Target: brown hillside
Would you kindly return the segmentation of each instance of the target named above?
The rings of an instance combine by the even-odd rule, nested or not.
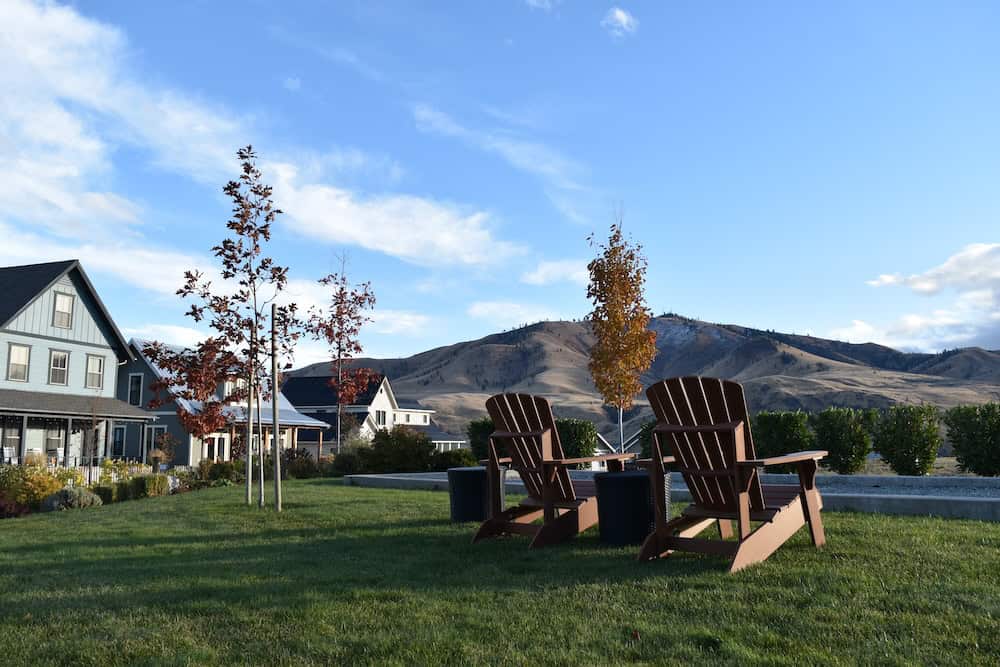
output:
[[[719,325],[673,316],[655,317],[650,326],[657,334],[658,357],[643,378],[644,385],[666,376],[695,374],[736,379],[745,384],[751,409],[821,409],[827,406],[882,407],[899,402],[912,403],[925,402],[942,406],[1000,400],[1000,353],[973,348],[936,355],[907,353],[872,344],[858,345],[811,337],[769,332],[730,325]],[[436,419],[445,429],[461,434],[470,419],[483,415],[487,397],[500,391],[523,391],[549,396],[557,415],[593,419],[605,435],[616,431],[613,411],[603,406],[588,373],[588,352],[593,339],[587,322],[547,322],[423,352],[404,359],[362,359],[358,363],[387,374],[400,397],[417,400],[437,411]],[[649,415],[643,397],[637,397],[636,408],[628,415],[627,434]],[[329,364],[318,364],[292,372],[307,375],[327,375]]]

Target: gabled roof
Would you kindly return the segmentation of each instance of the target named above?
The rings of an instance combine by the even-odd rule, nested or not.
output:
[[[76,269],[113,334],[123,356],[130,359],[134,358],[127,343],[115,324],[93,285],[77,259],[45,263],[4,267],[0,267],[0,327],[4,327],[25,309],[41,294],[69,272]]]
[[[278,416],[281,423],[287,425],[320,428],[328,426],[323,422],[299,413],[284,395],[279,392],[278,397]],[[151,341],[133,338],[129,343],[136,353],[160,380],[168,379],[168,375],[150,360],[143,350]],[[229,420],[237,423],[246,421],[246,407],[242,405],[228,405],[222,410]],[[201,402],[183,399],[170,391],[171,398],[185,411],[194,414],[198,413],[201,409]],[[272,402],[268,400],[261,405],[261,418],[264,423],[272,422]],[[175,351],[183,351],[182,347],[165,345],[166,348]]]
[[[431,421],[428,425],[416,424],[403,424],[402,426],[408,427],[423,433],[433,442],[466,442],[466,437],[453,434],[446,432],[439,427],[435,422]]]
[[[282,389],[282,393],[296,406],[332,406],[338,404],[338,391],[329,385],[330,376],[300,377],[288,377]],[[358,396],[352,405],[370,406],[386,376],[377,373],[370,381],[365,391]]]

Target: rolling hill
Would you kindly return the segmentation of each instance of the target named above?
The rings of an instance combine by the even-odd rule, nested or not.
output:
[[[818,410],[828,406],[883,407],[896,403],[931,403],[942,407],[1000,399],[1000,351],[967,348],[935,354],[909,353],[874,344],[853,344],[807,336],[773,332],[732,325],[721,325],[670,315],[654,318],[650,326],[657,334],[658,355],[643,379],[644,384],[672,375],[703,375],[736,379],[745,385],[752,410],[775,409]],[[419,401],[437,411],[435,418],[446,430],[461,434],[469,420],[484,414],[484,402],[491,395],[505,390],[544,394],[552,400],[557,415],[590,419],[606,434],[615,431],[616,412],[602,404],[586,368],[593,339],[588,322],[553,320],[396,359],[360,359],[357,363],[388,375],[398,396]],[[627,433],[651,415],[643,397],[637,397],[636,407],[627,414]],[[290,372],[294,375],[329,375],[329,364],[316,364]]]

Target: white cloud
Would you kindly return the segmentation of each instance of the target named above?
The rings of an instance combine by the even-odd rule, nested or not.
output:
[[[376,309],[372,314],[372,322],[368,325],[374,333],[389,335],[400,335],[415,336],[424,333],[430,321],[430,317],[424,314],[401,310],[387,309]]]
[[[600,25],[608,31],[614,38],[621,38],[628,34],[632,34],[636,32],[638,28],[639,22],[631,13],[617,6],[615,6],[610,9],[602,20]]]
[[[586,285],[589,281],[589,273],[587,269],[587,260],[556,260],[554,261],[541,261],[534,270],[524,273],[521,277],[521,281],[527,284],[538,285],[546,285],[558,282],[568,282],[580,285]]]
[[[286,77],[283,82],[283,87],[288,90],[292,92],[298,92],[301,88],[301,82],[300,78],[296,77]]]
[[[561,0],[525,0],[525,4],[532,9],[539,9],[547,12],[551,11],[560,4]]]
[[[539,178],[544,185],[545,193],[556,207],[573,221],[582,221],[585,217],[569,202],[573,199],[589,198],[590,192],[581,182],[586,170],[578,163],[565,157],[555,150],[541,143],[522,139],[508,133],[489,132],[471,129],[459,123],[449,115],[426,104],[417,104],[413,110],[414,118],[419,130],[458,139],[475,148],[498,156],[514,168]]]
[[[563,319],[551,308],[544,306],[503,301],[479,301],[471,304],[467,310],[467,314],[471,317],[484,320],[495,326],[514,327],[541,321]]]
[[[362,198],[347,190],[328,184],[303,182],[297,166],[287,163],[269,163],[263,166],[274,185],[275,197],[287,215],[286,224],[305,236],[330,243],[347,243],[387,254],[417,265],[436,266],[446,263],[476,266],[497,264],[524,251],[522,247],[496,238],[488,227],[489,217],[486,212],[466,210],[454,204],[406,195],[390,195]]]
[[[955,300],[949,308],[938,308],[926,313],[909,313],[884,326],[878,326],[855,320],[852,326],[833,330],[830,335],[854,342],[874,341],[895,347],[932,351],[947,347],[977,345],[985,347],[1000,347],[1000,244],[977,243],[966,246],[939,265],[924,272],[905,276],[898,274],[883,274],[866,283],[874,287],[903,286],[923,296],[932,296],[951,291],[955,293]]]

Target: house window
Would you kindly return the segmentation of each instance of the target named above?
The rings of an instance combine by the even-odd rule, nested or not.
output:
[[[406,423],[410,423],[410,421],[411,415],[408,413],[405,414],[405,419]]]
[[[158,439],[161,435],[165,434],[167,430],[167,426],[147,426],[145,432],[143,461],[145,461],[148,454],[152,449],[156,448]]]
[[[102,389],[104,376],[104,358],[99,356],[91,355],[87,355],[86,388],[93,389]]]
[[[116,426],[113,431],[112,446],[112,457],[119,458],[123,458],[124,454],[126,434],[126,427],[122,426]]]
[[[74,297],[68,294],[56,292],[54,300],[53,326],[66,329],[72,328],[72,322],[74,301]]]
[[[427,424],[429,419],[429,417],[428,415],[424,415],[423,418],[424,423]]]
[[[0,428],[2,428],[2,456],[0,456],[0,463],[4,463],[9,462],[19,456],[20,448],[20,431],[22,424],[20,418],[14,417],[0,417]]]
[[[16,344],[10,343],[8,349],[8,363],[7,380],[26,382],[28,379],[28,373],[30,354],[30,346]]]
[[[386,426],[386,411],[380,410],[375,410],[375,420],[377,426]]]
[[[51,458],[61,459],[63,446],[63,432],[61,427],[49,427],[45,429],[45,443],[46,455]]]
[[[49,384],[58,385],[67,385],[68,381],[68,364],[69,354],[68,352],[52,350],[50,354]]]
[[[130,405],[137,406],[141,406],[142,398],[143,374],[129,374],[128,397],[128,401]]]
[[[212,461],[216,461],[216,437],[207,437],[204,441],[204,458]]]

